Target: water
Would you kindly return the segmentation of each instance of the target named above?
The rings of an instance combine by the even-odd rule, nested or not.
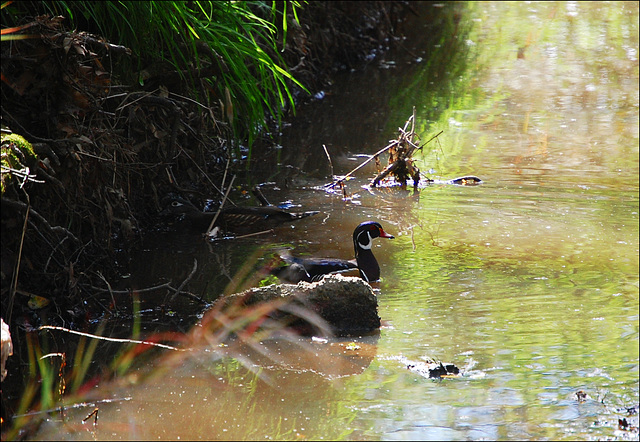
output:
[[[557,2],[529,3],[491,2],[433,6],[449,23],[451,37],[440,37],[424,30],[418,17],[407,27],[415,30],[402,49],[364,70],[345,74],[323,100],[299,111],[298,120],[284,133],[278,153],[265,155],[260,178],[277,180],[282,190],[266,193],[273,203],[290,199],[307,210],[322,210],[321,214],[264,236],[206,245],[183,238],[149,247],[142,270],[131,277],[137,287],[151,286],[163,276],[178,282],[187,277],[196,258],[199,268],[187,287],[207,299],[257,284],[261,276],[253,272],[266,264],[274,246],[293,245],[295,254],[352,257],[351,233],[357,222],[376,218],[396,240],[378,240],[374,251],[381,265],[383,280],[376,286],[383,327],[379,335],[355,341],[360,349],[348,348],[348,342],[269,341],[270,358],[246,348],[234,348],[225,359],[205,354],[181,363],[140,386],[97,389],[96,397],[117,399],[102,405],[97,429],[70,418],[65,426],[51,425],[44,437],[102,438],[327,439],[637,439],[637,434],[618,429],[618,419],[628,416],[621,410],[639,402],[638,155],[638,3]],[[420,169],[430,178],[447,179],[471,173],[484,179],[481,186],[430,185],[417,191],[361,188],[376,173],[373,165],[363,168],[347,186],[348,201],[317,187],[330,181],[326,145],[336,174],[345,174],[364,160],[356,154],[373,153],[396,136],[416,105],[416,128],[423,141],[440,131],[444,132],[417,156]],[[406,369],[406,361],[439,359],[466,369],[463,378],[432,381]],[[583,403],[576,398],[579,390],[589,395]],[[261,372],[258,379],[247,367]]]

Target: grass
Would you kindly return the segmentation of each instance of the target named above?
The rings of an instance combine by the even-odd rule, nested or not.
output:
[[[237,138],[247,140],[250,147],[272,117],[278,124],[289,109],[296,111],[291,89],[293,85],[306,89],[289,72],[282,56],[289,20],[297,20],[297,10],[302,7],[300,2],[268,2],[255,0],[242,2],[228,1],[206,2],[146,1],[134,2],[116,1],[94,2],[51,1],[39,2],[17,2],[9,5],[3,14],[3,25],[14,25],[22,16],[43,13],[65,16],[69,26],[104,36],[109,42],[130,47],[133,55],[129,61],[122,56],[113,67],[114,71],[124,82],[145,85],[145,69],[159,62],[168,63],[190,87],[194,95],[202,94],[203,90],[210,91],[206,101],[222,105],[224,116]],[[210,75],[201,77],[203,70]]]
[[[104,336],[108,320],[102,321],[93,334],[52,326],[44,326],[36,331],[27,332],[23,343],[26,350],[28,371],[24,373],[25,385],[10,422],[3,422],[2,440],[12,440],[33,437],[42,421],[47,419],[73,425],[69,411],[77,404],[100,403],[100,395],[108,396],[109,386],[138,384],[160,378],[169,370],[174,370],[190,359],[205,355],[213,370],[222,370],[220,374],[228,385],[245,388],[243,409],[252,410],[255,406],[254,393],[262,370],[243,356],[240,350],[244,345],[252,348],[259,354],[265,354],[261,342],[278,333],[281,339],[292,339],[297,342],[297,335],[282,329],[286,325],[269,317],[275,310],[286,309],[288,300],[280,299],[245,307],[239,297],[228,304],[219,303],[204,314],[199,324],[186,333],[156,333],[143,340],[113,338]],[[140,331],[139,305],[134,301],[132,320],[132,336],[136,338]],[[105,350],[99,344],[118,345],[122,348],[109,363],[102,354]],[[326,326],[312,311],[298,311],[299,316],[321,327]],[[48,351],[53,345],[71,349],[72,335],[81,336],[74,351]],[[265,424],[278,440],[287,433],[278,425],[272,428]],[[133,369],[153,366],[153,369],[138,371]],[[99,383],[102,392],[96,394],[96,387]],[[152,365],[152,360],[161,361]],[[300,351],[307,351],[302,345]]]

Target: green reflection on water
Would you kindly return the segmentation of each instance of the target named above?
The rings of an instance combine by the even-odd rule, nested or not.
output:
[[[416,376],[404,372],[393,388],[377,397],[388,406],[363,413],[363,423],[386,417],[395,423],[375,430],[389,437],[423,437],[556,438],[610,434],[612,428],[589,428],[598,413],[610,413],[603,407],[585,414],[570,396],[580,388],[609,406],[638,402],[638,210],[638,3],[470,3],[466,19],[475,21],[467,43],[471,51],[463,74],[447,83],[456,89],[447,95],[448,109],[438,109],[433,98],[419,103],[417,116],[423,141],[441,129],[440,144],[425,152],[420,165],[421,170],[435,169],[435,176],[447,178],[465,174],[479,175],[486,183],[477,188],[430,187],[396,216],[398,237],[384,261],[380,316],[391,324],[380,340],[380,355],[430,356],[462,364],[473,359],[488,378],[437,389],[415,383]],[[381,357],[373,372],[402,370],[397,361]],[[468,408],[475,409],[475,434],[459,420]],[[423,77],[414,79],[416,92],[429,83],[433,72],[425,68]],[[398,101],[406,109],[408,98],[426,94],[400,94]],[[423,410],[409,413],[407,407]]]
[[[239,385],[254,381],[238,364],[227,366],[230,386],[211,394],[217,408],[197,412],[192,437],[376,439],[576,439],[613,437],[616,426],[593,422],[617,418],[612,409],[638,402],[638,308],[638,3],[519,3],[482,3],[444,4],[453,14],[446,18],[453,39],[438,37],[424,43],[433,57],[408,69],[413,75],[385,75],[379,98],[388,130],[375,141],[375,152],[417,106],[417,126],[424,141],[441,129],[445,133],[425,151],[419,168],[445,178],[474,173],[486,182],[476,187],[433,185],[407,197],[364,192],[357,210],[336,199],[325,205],[328,217],[310,226],[303,238],[280,238],[300,244],[295,252],[304,252],[306,243],[326,246],[346,232],[344,253],[351,254],[350,233],[356,218],[377,216],[397,239],[375,245],[384,278],[378,294],[380,315],[384,323],[375,358],[361,373],[330,381],[316,372],[269,367],[277,384],[252,383],[250,392]],[[416,360],[426,356],[473,367],[477,376],[434,382],[413,374],[398,359],[399,355]],[[223,288],[252,249],[241,243],[218,245],[218,255],[201,262],[205,283],[216,268],[232,269],[218,277]],[[365,124],[321,124],[320,128],[339,135],[336,144],[346,143],[345,133],[357,132],[353,152],[362,152]],[[216,385],[200,373],[187,372],[177,386],[193,384],[193,404],[210,392],[199,388],[203,380],[211,390]],[[233,434],[207,431],[206,424],[226,421],[233,423]],[[358,101],[352,95],[373,96],[348,83],[344,101]],[[579,405],[572,395],[581,388],[594,399]],[[326,133],[313,133],[313,144],[324,144]],[[158,418],[148,425],[173,425]],[[185,260],[185,275],[191,270],[192,260]],[[169,412],[181,404],[169,401]],[[323,110],[325,119],[337,112]],[[337,228],[341,222],[348,226],[341,233]],[[222,290],[210,289],[211,299]],[[357,111],[349,108],[350,123]]]
[[[418,105],[418,118],[425,129],[423,139],[440,130],[445,132],[440,138],[441,146],[424,159],[423,170],[433,167],[438,175],[446,176],[473,173],[494,179],[519,178],[527,180],[562,169],[572,181],[594,173],[599,179],[621,181],[637,189],[638,159],[637,85],[638,71],[638,52],[637,3],[621,2],[610,4],[565,3],[549,2],[500,5],[492,2],[469,3],[469,16],[473,15],[475,24],[465,42],[472,55],[464,62],[452,59],[466,67],[455,81],[451,79],[450,105],[442,112],[435,112],[428,99]],[[425,90],[425,85],[432,83],[432,74],[426,71],[422,78],[415,80],[417,90]]]

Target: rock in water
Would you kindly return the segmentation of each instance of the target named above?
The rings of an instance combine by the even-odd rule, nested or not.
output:
[[[239,302],[245,306],[249,306],[264,302],[290,298],[292,302],[285,305],[295,305],[295,310],[287,307],[277,309],[271,316],[282,321],[300,333],[306,335],[322,334],[317,325],[313,325],[312,317],[320,317],[335,336],[348,336],[368,334],[378,330],[380,326],[380,320],[377,309],[377,299],[370,285],[359,277],[346,277],[339,274],[331,274],[323,277],[320,281],[311,283],[303,282],[296,284],[277,284],[251,289],[225,297],[219,301],[229,305],[235,302]],[[305,312],[310,312],[309,317],[305,319]]]

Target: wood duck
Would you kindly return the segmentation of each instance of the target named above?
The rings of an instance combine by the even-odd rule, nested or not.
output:
[[[281,224],[305,218],[320,213],[316,211],[293,213],[282,210],[274,206],[261,206],[257,207],[230,207],[221,210],[214,225],[226,233],[244,234],[251,232],[257,232],[274,228]],[[204,232],[208,229],[215,216],[215,212],[202,212],[190,202],[180,197],[170,197],[165,208],[159,215],[168,226],[178,226],[182,228],[197,230]]]
[[[368,221],[358,225],[354,231],[353,238],[355,253],[355,260],[324,258],[300,258],[289,256],[282,257],[289,265],[272,269],[272,273],[284,282],[295,283],[302,281],[310,282],[319,280],[325,274],[342,272],[358,268],[361,278],[368,282],[380,280],[380,267],[372,251],[372,240],[379,237],[393,239],[393,235],[386,233],[378,222]]]

